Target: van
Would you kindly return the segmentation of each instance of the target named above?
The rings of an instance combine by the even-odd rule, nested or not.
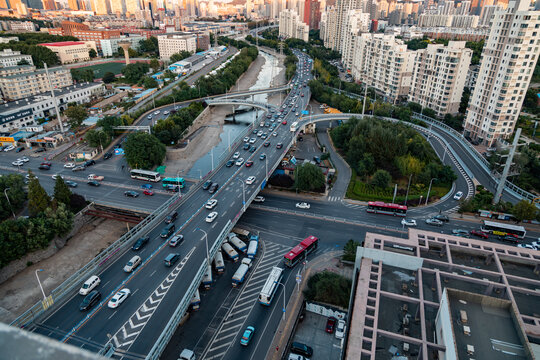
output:
[[[87,279],[79,291],[80,296],[81,295],[87,295],[96,287],[100,284],[100,278],[94,275]]]
[[[302,355],[306,357],[311,357],[313,354],[313,349],[309,346],[305,344],[297,342],[293,342],[291,345],[291,352]]]
[[[183,349],[178,360],[196,360],[196,357],[193,351],[188,349]]]
[[[131,272],[138,267],[141,263],[141,257],[136,255],[131,258],[124,267],[123,271],[129,273]]]
[[[171,253],[164,259],[165,266],[169,267],[171,266],[179,259],[180,255],[181,254],[175,253]]]
[[[165,222],[167,224],[169,224],[177,220],[178,215],[177,211],[173,211],[166,217]]]
[[[170,223],[169,225],[168,225],[164,228],[163,229],[160,235],[163,238],[167,238],[172,235],[175,231],[175,224]]]

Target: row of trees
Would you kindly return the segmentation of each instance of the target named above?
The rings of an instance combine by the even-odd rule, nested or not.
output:
[[[152,129],[152,133],[165,145],[174,144],[181,138],[186,129],[190,127],[194,121],[204,109],[203,105],[198,102],[194,102],[187,107],[180,109],[166,119],[160,119]]]
[[[26,218],[8,219],[0,223],[0,268],[5,266],[14,260],[19,259],[28,253],[48,247],[51,241],[57,236],[64,236],[70,231],[73,225],[74,212],[81,210],[86,204],[84,198],[71,192],[60,176],[56,180],[53,199],[48,195],[34,175],[29,171],[30,177],[28,188],[28,209],[30,217]],[[19,202],[26,200],[26,195],[22,199],[14,199],[19,195],[15,193],[20,191],[20,186],[23,182],[23,177],[19,175],[9,175],[4,177],[10,178],[6,181],[12,186],[9,191],[10,199]],[[5,186],[5,183],[0,186]]]

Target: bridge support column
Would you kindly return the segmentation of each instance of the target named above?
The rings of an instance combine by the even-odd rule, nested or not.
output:
[[[232,111],[233,119],[233,123],[236,123],[235,114],[235,109],[233,104],[232,106]]]

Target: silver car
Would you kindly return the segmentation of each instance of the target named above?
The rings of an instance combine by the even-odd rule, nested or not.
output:
[[[439,227],[443,225],[444,223],[441,221],[437,219],[433,218],[428,218],[430,219],[426,219],[425,222],[426,224],[434,226],[439,226]]]

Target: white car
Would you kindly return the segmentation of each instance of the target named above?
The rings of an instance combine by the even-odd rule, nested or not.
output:
[[[210,210],[214,208],[217,205],[218,201],[217,199],[212,199],[208,201],[205,206],[206,209],[210,209]]]
[[[10,145],[4,149],[4,152],[7,152],[15,149],[15,146],[11,145]]]
[[[273,132],[272,136],[276,137],[277,136],[277,132]]]
[[[23,161],[25,163],[30,161],[30,159],[28,157],[24,156],[22,158],[18,158],[17,161]]]
[[[169,113],[169,111],[164,111],[164,115],[168,115]]]
[[[527,244],[518,244],[517,247],[522,248],[534,250],[536,250],[536,249],[533,245]]]
[[[261,131],[260,130],[257,134],[258,137],[262,136],[263,132]]]
[[[530,244],[538,250],[540,250],[540,241],[534,241]]]
[[[76,166],[74,163],[68,162],[70,163],[66,163],[64,166],[64,168],[72,169],[73,168]]]
[[[244,162],[244,159],[243,158],[239,158],[236,162],[235,165],[238,166],[242,166]]]
[[[463,196],[463,192],[459,191],[454,195],[454,200],[458,200],[459,201],[462,197]]]
[[[12,165],[15,166],[20,166],[24,165],[24,162],[21,160],[16,160],[12,162]]]
[[[412,219],[405,219],[405,218],[401,220],[401,224],[407,226],[417,226],[417,224],[416,220]]]
[[[246,179],[246,184],[249,185],[253,184],[254,183],[256,179],[255,176],[251,176]]]
[[[111,299],[108,303],[108,307],[113,309],[117,308],[120,304],[124,302],[131,293],[129,289],[125,288],[116,293]]]
[[[249,141],[250,144],[254,144],[255,143],[257,139],[255,138],[251,138]]]
[[[240,153],[239,152],[235,152],[233,156],[233,159],[238,159],[240,157]]]
[[[244,137],[243,141],[246,142],[247,142],[251,139],[250,138],[246,136],[247,137]]]
[[[57,178],[58,177],[59,177],[63,179],[65,178],[61,175],[59,174],[55,174],[53,175],[52,176],[52,177],[55,181]]]
[[[158,115],[160,112],[160,110],[158,110],[153,113],[156,115]]]
[[[337,339],[341,339],[344,337],[345,329],[345,321],[343,320],[339,320],[337,324],[335,332],[335,336]]]
[[[218,214],[218,213],[214,211],[207,215],[206,219],[204,220],[208,223],[211,223],[217,218]]]
[[[296,203],[295,207],[302,209],[310,209],[310,204],[306,202],[302,202],[300,203]]]
[[[262,196],[256,196],[253,200],[253,202],[263,203],[265,200],[266,199]]]

